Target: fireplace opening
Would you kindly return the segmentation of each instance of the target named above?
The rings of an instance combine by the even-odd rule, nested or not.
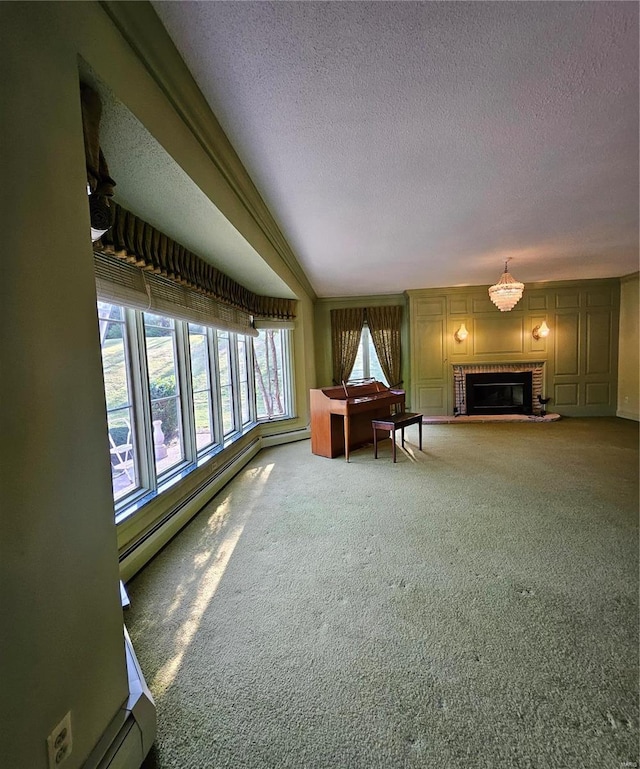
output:
[[[501,372],[499,373],[483,373],[467,374],[465,379],[466,387],[466,412],[470,415],[493,414],[533,414],[532,393],[532,372]]]

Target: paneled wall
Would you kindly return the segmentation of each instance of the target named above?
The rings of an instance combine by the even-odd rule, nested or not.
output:
[[[411,407],[430,415],[453,415],[453,364],[466,364],[544,361],[544,395],[551,398],[547,410],[566,415],[583,416],[600,416],[615,415],[617,398],[618,324],[620,287],[617,279],[528,284],[522,298],[512,311],[501,313],[489,299],[486,286],[414,290],[406,292],[409,298],[411,392]],[[531,331],[545,320],[552,331],[546,339],[534,339]],[[454,333],[464,321],[469,334],[464,342],[456,342]]]
[[[618,394],[618,405],[617,416],[624,418],[640,421],[640,346],[639,342],[640,300],[639,273],[621,278],[619,341]]]

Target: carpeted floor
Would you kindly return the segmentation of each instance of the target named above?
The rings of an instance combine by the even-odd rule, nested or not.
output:
[[[638,423],[614,419],[565,419],[551,423],[425,425],[423,454],[417,451],[417,426],[407,429],[407,448],[392,465],[388,440],[376,461],[370,446],[354,452],[351,463],[312,456],[309,441],[264,450],[128,586],[132,604],[126,618],[136,651],[157,703],[159,734],[145,769],[372,769],[453,768],[618,769],[638,762]]]

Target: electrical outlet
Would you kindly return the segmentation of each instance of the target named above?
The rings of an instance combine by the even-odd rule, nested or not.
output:
[[[61,766],[71,753],[72,747],[71,714],[69,711],[57,726],[55,727],[47,738],[49,769],[56,769]]]

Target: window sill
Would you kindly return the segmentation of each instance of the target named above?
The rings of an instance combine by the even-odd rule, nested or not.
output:
[[[116,510],[115,518],[116,526],[123,523],[139,513],[150,503],[167,494],[197,471],[213,461],[219,455],[231,447],[257,427],[259,423],[253,422],[244,426],[242,430],[233,433],[225,438],[223,444],[216,444],[200,456],[195,462],[185,463],[176,468],[169,476],[159,481],[157,490],[139,491],[136,497]]]

